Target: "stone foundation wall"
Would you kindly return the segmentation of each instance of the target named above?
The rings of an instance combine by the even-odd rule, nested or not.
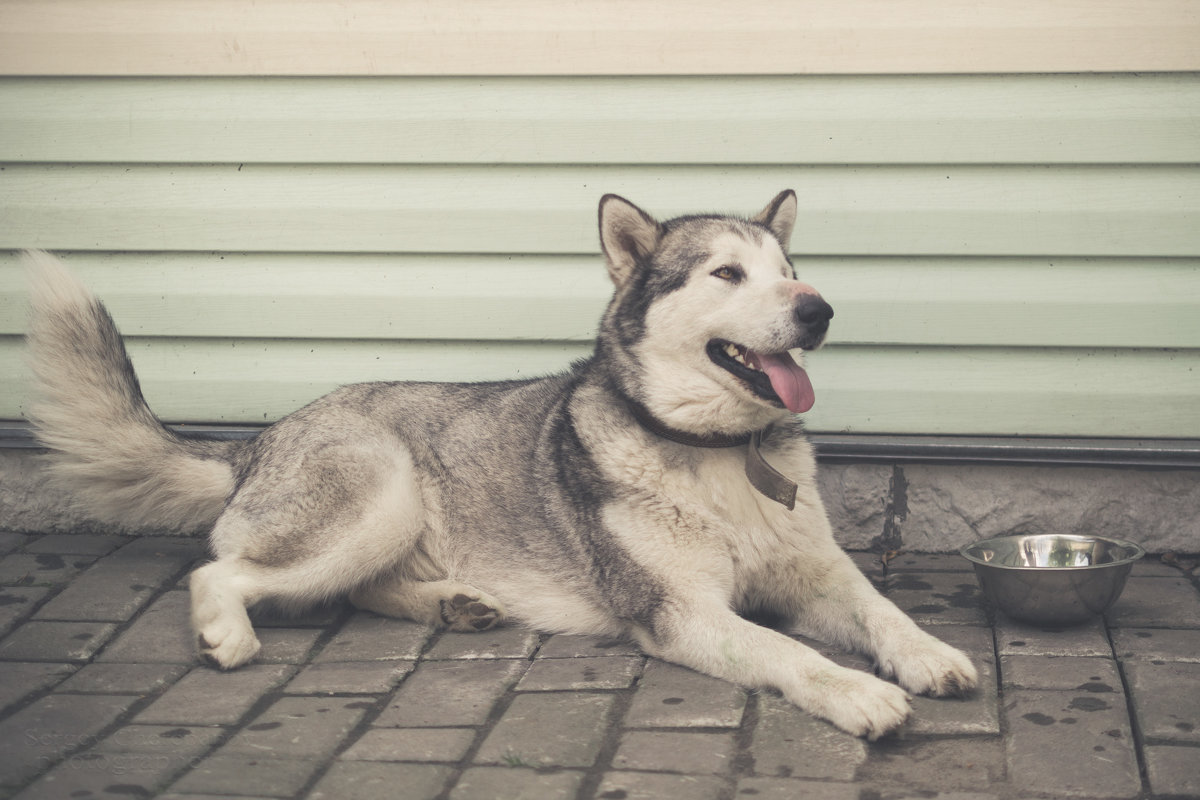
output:
[[[1135,541],[1151,552],[1200,553],[1200,471],[999,465],[823,464],[819,483],[838,539],[846,548],[949,552],[978,539],[1010,533],[1096,534]],[[70,531],[130,533],[90,522],[85,515],[71,508],[67,497],[47,486],[33,450],[0,449],[0,530],[58,533]]]
[[[823,464],[819,479],[830,517],[842,546],[855,549],[900,549],[924,552],[948,552],[979,539],[1014,533],[1091,534],[1133,540],[1152,552],[1200,553],[1200,471],[1011,465],[928,465],[924,464],[866,465]]]

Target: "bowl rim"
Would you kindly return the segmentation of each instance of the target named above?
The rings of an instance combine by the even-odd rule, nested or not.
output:
[[[1133,563],[1146,555],[1145,549],[1140,545],[1132,541],[1110,537],[1069,534],[1010,534],[985,539],[970,543],[959,548],[959,554],[974,564],[995,569],[1018,571],[1036,571],[1040,572],[1059,571],[1078,571],[1116,567]],[[973,554],[970,550],[998,542],[1014,539],[1039,539],[1051,538],[1085,542],[1101,541],[1130,549],[1132,554],[1121,559],[1101,564],[1076,566],[1045,567],[1003,564],[991,561],[986,561]]]

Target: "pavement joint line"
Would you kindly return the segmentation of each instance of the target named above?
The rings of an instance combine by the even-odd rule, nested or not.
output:
[[[373,700],[374,708],[362,717],[354,727],[348,732],[339,745],[312,774],[299,791],[297,796],[305,796],[324,776],[331,765],[337,762],[340,756],[360,738],[362,734],[370,730],[372,724],[387,706],[388,701],[392,694],[413,672],[406,674],[392,691],[382,693]],[[275,690],[279,694],[265,707],[270,707],[278,698],[286,696],[282,691],[287,685],[286,681]],[[364,699],[364,695],[344,695],[348,698],[352,697],[360,702]],[[329,634],[330,639],[340,626],[330,626]],[[319,695],[323,697],[336,697],[340,695]],[[314,647],[313,654],[321,652]]]
[[[517,693],[510,688],[494,704],[486,720],[478,726],[472,741],[456,765],[457,771],[433,800],[446,800],[470,767],[485,741],[515,700]],[[445,632],[440,632],[426,644],[425,652],[430,651],[443,636]],[[537,648],[525,658],[532,665],[535,654],[547,637],[540,634]],[[436,663],[419,660],[418,663]],[[406,681],[411,677],[411,673],[405,677]]]
[[[748,691],[740,723],[733,736],[737,753],[731,766],[731,775],[736,779],[753,774],[753,757],[750,751],[754,734],[760,721],[760,691]]]
[[[995,667],[995,673],[994,678],[996,682],[998,709],[998,729],[1001,742],[1005,742],[1011,734],[1008,723],[1008,716],[1003,707],[1004,687],[1003,669],[1001,667],[1001,648],[995,624],[995,610],[988,606],[987,611],[987,616],[991,633],[992,649]],[[1009,772],[1010,767],[1006,760],[1003,766],[1003,777],[1007,782],[1010,778]]]
[[[584,770],[578,797],[590,797],[596,792],[604,776],[611,768],[612,760],[616,753],[625,730],[622,722],[633,700],[637,685],[641,678],[640,674],[627,689],[609,690],[617,698],[611,711],[611,721],[592,765]]]
[[[1127,675],[1123,660],[1118,657],[1116,646],[1113,640],[1113,628],[1106,617],[1103,628],[1110,647],[1111,657],[1115,664],[1125,701],[1125,708],[1134,742],[1134,754],[1143,793],[1149,793],[1150,787],[1148,767],[1145,756],[1145,748],[1147,744],[1136,713],[1134,696],[1131,683]]]

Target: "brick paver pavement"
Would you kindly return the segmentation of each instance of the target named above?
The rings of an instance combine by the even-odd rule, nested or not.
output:
[[[441,633],[337,605],[290,620],[257,614],[264,649],[253,665],[224,674],[197,663],[187,625],[186,574],[204,557],[201,542],[177,538],[0,534],[0,800],[47,798],[399,798],[403,800],[597,799],[826,800],[1200,797],[1200,592],[1193,574],[1151,558],[1136,567],[1124,598],[1107,619],[1060,632],[1031,628],[988,614],[967,564],[955,556],[905,554],[883,566],[877,555],[855,554],[865,572],[920,623],[973,656],[984,678],[982,689],[965,700],[914,699],[914,717],[902,733],[872,744],[855,739],[799,711],[770,692],[749,692],[674,665],[647,659],[628,643],[583,636],[542,636],[510,627],[478,634]],[[869,669],[865,660],[812,643],[847,666]]]

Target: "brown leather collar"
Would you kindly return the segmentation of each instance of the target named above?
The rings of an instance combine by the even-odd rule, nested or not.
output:
[[[630,398],[625,398],[634,417],[642,427],[658,436],[680,444],[704,448],[728,448],[748,444],[752,437],[749,433],[745,434],[731,435],[715,433],[709,434],[696,434],[672,428],[654,417],[648,409]]]
[[[751,484],[763,495],[793,511],[797,489],[797,484],[778,472],[763,458],[760,449],[763,438],[770,430],[770,426],[750,434],[729,435],[725,434],[695,434],[671,428],[656,418],[643,406],[630,398],[625,398],[633,416],[644,429],[664,439],[688,446],[707,448],[726,448],[748,445],[744,472]]]

